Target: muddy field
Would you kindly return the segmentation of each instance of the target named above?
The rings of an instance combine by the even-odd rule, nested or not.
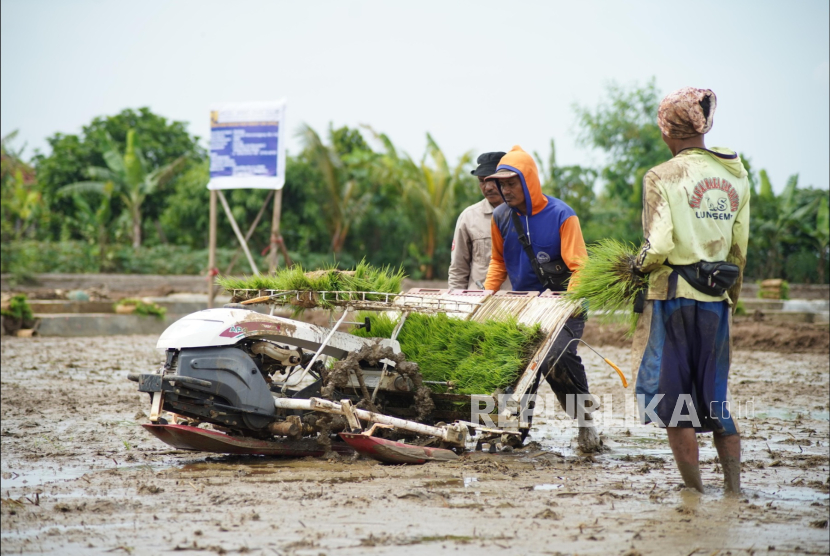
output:
[[[152,336],[69,339],[55,338],[2,338],[2,553],[104,554],[239,553],[279,555],[420,554],[669,554],[827,554],[830,477],[828,407],[830,365],[826,350],[792,353],[746,349],[735,352],[730,389],[743,432],[744,495],[733,500],[722,496],[719,469],[710,436],[699,436],[707,494],[700,496],[681,490],[663,431],[625,420],[625,408],[633,404],[633,387],[624,392],[615,373],[587,350],[583,352],[594,394],[607,396],[601,429],[607,452],[586,458],[575,452],[575,433],[556,406],[547,406],[536,418],[530,445],[512,454],[467,453],[459,462],[395,467],[349,457],[336,460],[229,457],[171,450],[139,427],[149,412],[149,398],[125,379],[128,372],[155,370],[162,360]],[[630,368],[628,349],[607,345],[600,351],[626,370]]]

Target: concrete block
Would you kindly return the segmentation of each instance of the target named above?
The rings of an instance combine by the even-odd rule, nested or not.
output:
[[[787,323],[810,323],[814,322],[815,313],[807,312],[777,311],[763,311],[764,318],[769,321]]]
[[[784,302],[779,300],[754,299],[740,298],[741,303],[742,302],[747,313],[751,313],[757,310],[761,310],[762,312],[780,310],[784,310]]]
[[[37,333],[42,336],[74,337],[83,336],[101,336],[143,334],[160,334],[174,322],[185,315],[180,314],[174,315],[169,314],[163,319],[145,316],[98,313],[96,314],[48,314],[38,315],[41,320]]]
[[[34,314],[39,315],[43,314],[90,313],[114,313],[113,307],[114,303],[110,301],[89,301],[85,302],[61,300],[29,300],[29,304]]]
[[[783,302],[783,310],[788,311],[796,311],[817,313],[830,311],[830,300],[819,300],[815,299],[811,300],[791,299]]]
[[[29,303],[35,315],[72,314],[115,313],[113,301],[105,301],[83,302],[60,300],[30,300]],[[142,298],[153,302],[167,309],[167,314],[185,315],[205,309],[207,305],[207,295],[190,295],[188,296],[175,296]],[[230,296],[216,297],[214,307],[221,307],[230,301]],[[265,305],[257,305],[252,308],[258,312],[265,313],[269,312],[269,307]]]

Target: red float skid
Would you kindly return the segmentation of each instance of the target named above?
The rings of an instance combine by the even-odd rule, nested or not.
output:
[[[458,459],[458,455],[450,450],[438,448],[415,446],[358,433],[339,433],[340,437],[357,452],[382,462],[396,464],[422,464],[428,461],[449,461]]]
[[[313,439],[270,441],[231,436],[222,432],[214,431],[183,425],[142,424],[144,428],[165,443],[178,449],[230,454],[305,457],[310,456],[315,457],[324,456],[324,449]],[[335,452],[346,454],[353,453],[350,447],[333,443],[331,449]]]

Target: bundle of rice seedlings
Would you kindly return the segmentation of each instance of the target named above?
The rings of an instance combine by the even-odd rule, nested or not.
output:
[[[393,293],[399,293],[405,276],[402,266],[395,271],[391,266],[376,268],[362,260],[352,271],[341,273],[342,287],[340,291]],[[365,299],[374,300],[381,300],[384,296],[367,295]]]
[[[583,307],[597,312],[602,322],[622,322],[628,324],[628,334],[633,335],[639,315],[633,311],[636,296],[648,287],[648,278],[635,274],[632,269],[633,263],[636,258],[638,251],[634,245],[624,243],[611,239],[604,239],[587,247],[589,257],[579,268],[576,281],[566,295],[586,301]]]
[[[239,277],[222,276],[217,278],[217,283],[227,291],[238,290],[270,290],[308,292],[307,296],[301,296],[299,306],[306,308],[316,306],[330,308],[331,304],[326,300],[322,300],[316,292],[366,292],[399,293],[405,275],[402,268],[394,269],[390,266],[378,268],[374,267],[363,260],[352,270],[339,270],[335,266],[307,272],[301,265],[280,269],[270,274]],[[379,295],[366,297],[374,300],[383,298]]]
[[[505,322],[491,321],[481,323],[447,318],[445,314],[429,315],[414,313],[409,316],[397,338],[407,359],[418,363],[424,381],[454,382],[453,393],[488,395],[514,384],[526,367],[530,358],[543,338],[539,326],[529,327],[518,324],[514,319]],[[361,328],[352,332],[356,335],[366,337],[390,337],[398,321],[385,314],[360,313],[359,321],[369,315],[372,325],[370,333]],[[434,391],[446,391],[445,387],[438,385],[429,385]]]

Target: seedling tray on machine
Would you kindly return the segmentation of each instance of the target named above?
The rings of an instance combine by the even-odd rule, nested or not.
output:
[[[557,335],[561,332],[567,319],[579,309],[578,302],[556,293],[523,292],[478,290],[455,290],[414,288],[405,293],[341,291],[258,290],[246,289],[231,289],[233,301],[245,304],[269,304],[273,313],[277,307],[311,308],[315,307],[343,311],[340,318],[334,325],[335,330],[343,323],[348,311],[392,311],[401,314],[401,321],[392,336],[394,340],[409,313],[439,314],[444,313],[452,318],[482,322],[490,320],[503,321],[510,319],[527,326],[540,325],[543,338],[511,390],[508,401],[521,410],[527,402],[526,394],[532,393],[538,383],[535,379],[538,368]],[[470,396],[450,393],[432,393],[437,406],[434,418],[448,420],[465,413],[464,409],[458,410],[458,403],[470,403]],[[529,427],[529,422],[520,420],[517,424],[519,428]],[[479,396],[493,396],[498,392],[480,392]]]

